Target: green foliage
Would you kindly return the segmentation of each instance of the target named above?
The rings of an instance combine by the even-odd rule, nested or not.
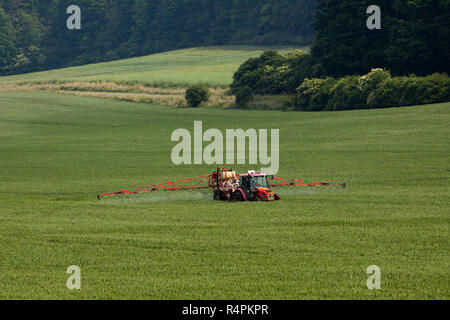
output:
[[[199,84],[193,84],[187,88],[185,96],[189,106],[194,108],[199,106],[202,102],[207,102],[209,98],[209,90],[205,85]]]
[[[396,107],[401,106],[401,102],[406,88],[408,87],[408,82],[411,80],[407,77],[395,77],[381,83],[374,91],[370,93],[367,99],[367,106],[370,108],[375,108],[383,106],[390,107]]]
[[[274,51],[267,51],[258,58],[253,58],[246,61],[237,71],[234,76],[234,80],[231,86],[234,93],[241,87],[248,87],[256,94],[271,94],[294,93],[299,85],[306,78],[318,77],[322,75],[320,68],[315,62],[311,55],[302,50],[298,50],[294,53],[289,53],[285,55],[281,55]]]
[[[238,108],[242,108],[246,106],[252,99],[252,91],[249,87],[245,86],[244,87],[240,87],[236,92],[236,105]]]
[[[328,78],[324,79],[305,79],[303,83],[299,86],[297,90],[297,94],[294,101],[294,109],[304,111],[320,111],[324,109],[324,106],[326,106],[330,98],[331,90],[335,84],[336,80],[332,78]]]
[[[337,80],[336,84],[333,86],[330,92],[330,96],[325,110],[333,111],[342,110],[361,109],[365,107],[365,99],[364,92],[358,87],[359,81],[359,76],[348,76]]]
[[[381,107],[387,107],[406,106],[420,104],[443,102],[450,101],[450,78],[445,74],[439,74],[437,73],[426,77],[419,77],[415,76],[407,77],[398,77],[384,80],[368,97],[367,102],[367,106],[372,108]]]
[[[450,12],[450,1],[396,0],[379,0],[375,3],[371,3],[367,1],[340,1],[338,6],[336,0],[318,0],[315,23],[316,29],[316,39],[312,48],[313,55],[324,68],[328,76],[339,77],[365,73],[376,65],[391,71],[395,76],[412,74],[427,75],[436,72],[450,72],[450,44],[448,40],[450,36],[450,27],[446,13]],[[381,8],[381,30],[368,30],[366,26],[366,19],[370,16],[365,14],[367,7],[371,4],[376,4]]]
[[[299,85],[307,78],[315,78],[324,77],[325,73],[322,67],[313,56],[309,53],[303,50],[298,50],[294,53],[290,53],[286,55],[286,59],[287,59],[290,70],[285,86],[287,92],[294,93]]]
[[[46,30],[36,13],[26,6],[25,3],[14,1],[8,6],[4,6],[11,10],[7,13],[0,7],[0,75],[11,73],[22,73],[35,70],[38,65],[45,62],[45,56],[41,47],[41,41]]]
[[[282,74],[278,72],[285,62],[286,61],[285,57],[279,54],[275,51],[270,50],[265,52],[258,58],[253,58],[249,59],[241,65],[234,75],[233,79],[234,79],[233,83],[230,85],[232,92],[236,94],[239,89],[243,87],[249,87],[253,93],[259,94],[280,93],[280,87],[281,76],[276,81],[275,77]]]
[[[20,47],[30,62],[17,68],[10,60],[0,61],[0,74],[25,72],[31,70],[48,69],[113,60],[190,47],[218,45],[289,45],[296,46],[310,44],[313,39],[313,29],[312,25],[316,0],[265,0],[261,1],[185,0],[103,0],[99,1],[87,0],[77,0],[76,4],[81,8],[82,24],[80,31],[71,31],[66,29],[66,9],[71,3],[65,0],[12,0],[0,2],[1,6],[12,20],[17,32],[7,37]],[[38,59],[27,54],[31,45],[37,47],[39,52]],[[0,48],[9,45],[0,35]],[[2,17],[0,25],[7,20]]]
[[[12,67],[15,55],[16,55],[18,50],[14,41],[16,34],[13,25],[11,17],[0,7],[0,75],[9,71]]]
[[[435,103],[450,101],[450,77],[445,74],[435,74],[425,77],[409,76],[411,77],[391,77],[390,73],[382,69],[374,69],[368,74],[360,77],[356,76],[349,76],[334,80],[333,78],[321,79],[307,79],[298,87],[296,96],[292,103],[294,109],[305,111],[320,111],[324,110],[328,111],[373,108],[393,107]]]
[[[377,69],[372,69],[368,74],[360,77],[358,81],[358,87],[364,92],[368,94],[376,89],[379,84],[384,81],[391,79],[391,75],[389,71],[384,70],[380,68],[375,68]]]

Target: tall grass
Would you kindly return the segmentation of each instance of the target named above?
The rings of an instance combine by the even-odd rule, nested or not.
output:
[[[187,106],[185,95],[186,88],[180,85],[172,86],[158,86],[154,83],[142,83],[138,81],[123,82],[91,81],[84,82],[78,81],[36,81],[34,82],[20,82],[16,83],[0,84],[0,92],[17,91],[47,91],[61,93],[66,93],[82,96],[91,96],[137,102],[153,103],[170,106]],[[230,91],[224,86],[209,87],[210,97],[208,101],[202,104],[203,107],[214,107],[221,108],[234,106],[235,102],[235,98],[228,93]]]

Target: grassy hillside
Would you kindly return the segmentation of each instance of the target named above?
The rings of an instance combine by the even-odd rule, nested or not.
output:
[[[449,188],[450,168],[448,163],[450,114],[450,103],[403,108],[329,113],[301,113],[171,108],[154,105],[43,93],[1,93],[0,98],[0,267],[0,299],[24,298],[80,299],[89,298],[172,299],[293,299],[316,298],[388,299],[395,298],[449,298],[448,266],[449,260]],[[211,194],[191,193],[147,195],[98,201],[95,196],[99,193],[207,173],[209,165],[175,167],[170,160],[172,131],[180,127],[192,130],[194,120],[203,120],[204,128],[280,128],[280,177],[287,177],[347,182],[348,189],[306,189],[279,191],[285,198],[278,203],[217,203],[210,201]],[[106,68],[97,65],[43,73],[40,78],[65,77],[129,77],[148,79],[156,62],[149,62],[146,71],[138,71],[122,62],[121,66]],[[82,290],[74,292],[65,287],[67,266],[80,265],[82,273]],[[366,287],[366,268],[373,264],[381,266],[382,290],[369,291]],[[174,79],[188,81],[190,72],[183,72],[183,66],[161,64],[161,68],[174,68],[180,72],[159,73],[160,80]],[[234,56],[197,67],[198,71],[233,63]],[[208,78],[226,84],[231,72]],[[37,79],[37,75],[25,75],[22,79]],[[238,166],[239,171],[246,171],[250,166]],[[130,64],[147,58],[130,59]]]
[[[187,84],[195,82],[201,82],[213,85],[227,85],[231,83],[233,74],[244,61],[251,57],[258,57],[265,49],[275,49],[284,52],[296,50],[292,48],[277,47],[233,46],[222,46],[220,47],[211,47],[187,49],[116,61],[68,68],[28,74],[4,77],[0,77],[0,84],[21,81],[88,81],[92,80],[111,81],[134,81],[167,82],[179,84]]]

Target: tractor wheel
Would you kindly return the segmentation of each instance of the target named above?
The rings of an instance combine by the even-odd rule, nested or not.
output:
[[[222,191],[218,190],[216,190],[214,191],[213,200],[218,201],[224,200],[223,199],[223,195]]]
[[[281,197],[277,194],[275,194],[274,198],[276,201],[281,200]]]
[[[233,201],[236,202],[243,202],[244,200],[244,198],[241,192],[237,192],[234,194]]]

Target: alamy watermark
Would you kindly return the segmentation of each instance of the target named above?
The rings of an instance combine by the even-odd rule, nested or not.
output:
[[[69,290],[75,290],[73,289],[80,290],[81,288],[81,270],[79,266],[74,265],[67,267],[66,273],[70,275],[66,282],[66,285]]]
[[[77,5],[71,5],[67,8],[66,13],[71,15],[67,18],[66,25],[69,30],[81,30],[81,8]],[[366,13],[371,15],[367,20],[366,25],[369,30],[377,30],[381,29],[381,8],[377,5],[371,5],[367,8]]]
[[[248,164],[261,164],[270,166],[261,168],[261,171],[271,175],[277,174],[279,169],[279,129],[270,129],[271,140],[270,145],[271,152],[269,157],[268,150],[268,129],[246,129],[226,129],[224,143],[224,134],[220,130],[212,128],[203,132],[203,125],[202,121],[194,121],[194,136],[192,140],[191,132],[182,128],[174,130],[171,136],[171,141],[175,142],[179,142],[173,149],[171,155],[172,162],[177,165],[186,164],[206,164],[210,165],[215,164],[220,165],[227,164],[231,165],[236,164],[246,164],[246,159],[248,155]],[[211,142],[206,146],[203,150],[203,142]],[[224,160],[224,144],[226,151]],[[245,152],[248,148],[248,154]]]
[[[369,276],[366,282],[367,287],[370,291],[375,289],[377,290],[381,289],[381,268],[375,265],[372,265],[367,268],[366,273],[371,276]]]
[[[68,14],[72,14],[67,18],[66,25],[69,30],[81,30],[81,10],[79,6],[75,5],[71,5],[67,8],[66,13]]]
[[[369,290],[381,290],[381,271],[380,266],[372,265],[367,268],[366,272],[369,277],[367,278],[366,285]],[[80,266],[72,265],[67,268],[66,273],[70,275],[66,282],[66,285],[69,290],[81,290],[81,271]]]
[[[370,5],[367,9],[366,13],[371,15],[367,20],[366,24],[368,29],[370,30],[381,29],[381,10],[379,6],[375,5]]]

